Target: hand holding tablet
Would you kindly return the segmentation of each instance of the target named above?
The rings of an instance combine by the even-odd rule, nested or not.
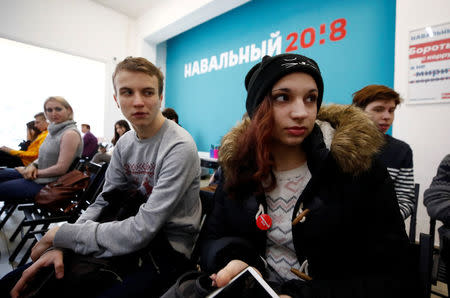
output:
[[[247,267],[247,268],[234,277],[227,285],[212,292],[207,298],[211,297],[219,298],[230,297],[234,298],[239,297],[259,297],[264,298],[279,297],[273,290],[256,271],[253,267]]]

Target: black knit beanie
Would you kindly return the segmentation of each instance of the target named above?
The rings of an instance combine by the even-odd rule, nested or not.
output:
[[[285,75],[296,72],[303,72],[312,76],[316,83],[318,88],[317,110],[319,110],[322,102],[323,94],[323,82],[319,67],[313,59],[297,54],[280,54],[275,56],[264,56],[261,62],[252,67],[245,78],[245,86],[247,90],[246,109],[249,116],[251,118],[259,105],[263,100],[275,83]]]

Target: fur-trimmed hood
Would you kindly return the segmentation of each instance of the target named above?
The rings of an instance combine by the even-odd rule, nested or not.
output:
[[[373,157],[384,143],[384,136],[361,109],[351,105],[334,105],[322,106],[318,114],[316,123],[320,128],[324,137],[325,144],[344,173],[348,173],[353,175],[357,175],[369,169],[371,165]],[[241,122],[234,127],[223,137],[219,154],[219,162],[226,174],[230,164],[234,159],[237,150],[236,146],[238,138],[248,127],[251,120],[247,119]]]

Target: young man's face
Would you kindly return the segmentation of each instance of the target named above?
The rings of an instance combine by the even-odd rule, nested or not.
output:
[[[124,116],[129,120],[136,130],[151,130],[155,128],[155,120],[160,112],[162,96],[158,94],[158,80],[156,76],[150,76],[142,72],[120,71],[115,78],[116,94],[114,97]]]
[[[88,130],[86,126],[82,125],[81,127],[82,133],[86,133]]]
[[[395,100],[386,100],[376,100],[368,104],[364,110],[375,123],[378,127],[381,132],[386,133],[392,124],[394,120],[394,114],[396,107]]]

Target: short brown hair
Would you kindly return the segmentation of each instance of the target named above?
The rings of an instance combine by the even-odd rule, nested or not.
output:
[[[36,114],[35,113],[34,118],[40,118],[45,121],[46,120],[46,116],[45,116],[44,112],[40,112]]]
[[[112,77],[113,84],[115,93],[116,93],[115,78],[120,71],[142,72],[150,76],[155,76],[158,80],[158,91],[160,96],[163,92],[164,76],[160,69],[156,67],[153,63],[142,57],[133,57],[129,56],[122,61],[117,65]]]
[[[396,106],[402,102],[402,100],[397,92],[390,88],[386,86],[382,85],[369,85],[354,93],[352,103],[356,106],[365,109],[367,105],[374,101],[379,100],[394,100]]]
[[[90,125],[88,124],[81,124],[81,126],[83,126],[90,130]]]

